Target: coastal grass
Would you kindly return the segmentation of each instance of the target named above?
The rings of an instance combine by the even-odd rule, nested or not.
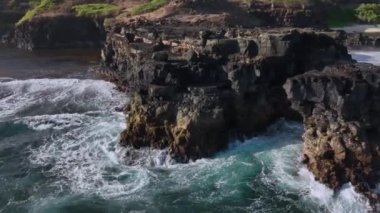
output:
[[[154,11],[167,4],[168,2],[168,0],[150,0],[149,2],[142,4],[136,6],[131,9],[130,11],[132,15],[137,15]]]
[[[25,13],[25,15],[15,24],[18,25],[19,25],[28,20],[29,20],[39,13],[54,6],[57,2],[59,0],[32,0],[31,3],[33,7]]]
[[[72,8],[78,16],[97,17],[105,17],[119,13],[121,9],[119,6],[111,4],[103,3],[95,3],[91,4],[82,4],[73,6]]]

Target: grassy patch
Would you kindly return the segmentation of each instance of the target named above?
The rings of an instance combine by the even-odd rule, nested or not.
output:
[[[58,0],[34,0],[30,2],[32,2],[33,8],[27,11],[23,17],[15,24],[18,25],[32,18],[39,13],[45,10],[50,8],[56,4]]]
[[[355,10],[352,8],[333,8],[329,10],[328,11],[327,20],[329,28],[330,27],[342,27],[347,25],[351,23],[355,23],[357,20],[355,13]]]
[[[86,4],[76,5],[71,8],[76,12],[76,14],[79,16],[98,17],[104,17],[117,14],[120,10],[121,8],[117,6],[112,4],[100,3],[95,3],[93,4]]]
[[[380,4],[370,3],[368,4],[360,4],[356,9],[356,14],[359,20],[372,23],[380,22]]]
[[[137,15],[149,12],[156,10],[165,5],[168,3],[168,0],[150,0],[149,2],[139,5],[136,6],[131,9],[131,14],[133,15]]]

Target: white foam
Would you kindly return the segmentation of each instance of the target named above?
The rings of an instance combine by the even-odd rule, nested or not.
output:
[[[370,63],[376,65],[380,65],[380,51],[351,51],[350,54],[352,55],[353,59],[358,60],[356,61],[361,62]]]
[[[31,150],[32,154],[29,160],[34,164],[42,166],[53,166],[46,174],[57,175],[60,177],[57,181],[56,185],[62,184],[65,187],[69,187],[73,192],[80,193],[94,193],[106,197],[124,196],[132,193],[149,183],[148,172],[146,169],[140,166],[125,166],[122,162],[122,156],[117,155],[115,151],[118,147],[118,135],[122,129],[120,124],[123,123],[124,115],[117,113],[113,113],[106,116],[94,117],[87,118],[87,114],[83,116],[81,125],[75,125],[69,126],[71,131],[61,132],[53,137],[45,139],[44,144],[36,149]],[[127,182],[124,177],[127,177]]]
[[[301,151],[301,144],[291,144],[275,150],[272,150],[268,153],[258,153],[258,157],[262,157],[262,155],[267,155],[270,163],[269,173],[262,176],[264,182],[269,182],[269,184],[273,184],[284,190],[295,193],[300,193],[302,196],[303,202],[318,206],[321,208],[333,213],[337,213],[348,212],[355,213],[370,212],[371,210],[368,200],[358,193],[354,191],[354,189],[351,184],[344,185],[341,190],[336,193],[324,185],[316,181],[311,172],[304,166],[300,164],[299,154]]]
[[[28,116],[21,118],[16,121],[16,123],[21,123],[26,125],[30,128],[34,130],[43,130],[50,129],[59,130],[67,128],[75,127],[79,127],[83,124],[84,120],[90,120],[89,116],[88,116],[84,114],[74,113],[72,114],[66,114],[48,115]]]
[[[123,106],[128,99],[125,94],[114,90],[111,83],[99,80],[55,79],[31,79],[29,80],[19,80],[0,82],[0,119],[12,118],[16,123],[21,123],[36,131],[48,130],[52,131],[45,138],[41,138],[41,145],[37,148],[31,147],[29,159],[34,165],[50,168],[43,173],[48,176],[58,177],[51,184],[59,188],[68,189],[76,193],[92,193],[107,197],[113,197],[129,195],[149,183],[149,171],[139,165],[131,166],[126,166],[121,162],[125,159],[115,151],[121,150],[118,144],[118,135],[125,127],[124,114],[113,111],[115,107]]]
[[[148,148],[134,149],[130,147],[120,147],[120,145],[116,151],[118,157],[119,156],[124,156],[123,163],[127,165],[139,165],[149,167],[166,168],[170,167],[174,165],[174,160],[170,157],[167,149],[163,149],[163,150]]]
[[[112,88],[114,87],[111,83],[99,80],[58,79],[30,79],[28,80],[16,80],[4,82],[0,82],[0,119],[8,117],[19,117],[52,114],[75,113],[92,110],[109,110],[111,106],[116,107],[126,101],[126,97]]]

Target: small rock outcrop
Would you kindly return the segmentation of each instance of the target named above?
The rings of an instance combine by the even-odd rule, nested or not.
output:
[[[137,20],[130,23],[113,26],[108,29],[106,45],[102,52],[103,64],[111,70],[103,73],[115,81],[119,88],[127,90],[131,98],[130,104],[125,109],[128,127],[122,134],[121,140],[122,144],[137,148],[148,146],[159,148],[169,147],[171,155],[178,161],[183,162],[209,156],[227,146],[231,138],[240,138],[249,137],[264,129],[276,119],[283,116],[294,116],[294,112],[290,109],[282,85],[288,77],[295,76],[311,69],[322,69],[325,65],[332,64],[339,60],[351,60],[346,49],[329,36],[305,30],[285,29],[262,30],[258,29],[228,29],[186,25],[161,21],[153,22]]]
[[[15,45],[19,48],[31,50],[38,49],[70,48],[101,47],[105,39],[105,33],[102,21],[95,20],[91,18],[74,16],[72,15],[59,15],[53,16],[37,17],[18,25],[11,31],[7,37],[7,42]]]
[[[376,33],[354,32],[346,32],[342,30],[334,30],[336,31],[332,31],[326,32],[326,33],[334,38],[338,42],[346,46],[351,49],[376,49],[380,48],[380,33]]]
[[[339,188],[344,184],[350,182],[355,186],[357,190],[364,193],[372,200],[378,200],[378,196],[371,192],[378,180],[378,173],[380,166],[380,68],[369,64],[341,64],[336,66],[326,67],[323,72],[313,71],[289,79],[284,86],[287,95],[292,104],[292,108],[302,114],[304,120],[305,132],[303,136],[304,142],[303,154],[306,165],[315,176],[317,180],[335,189]]]

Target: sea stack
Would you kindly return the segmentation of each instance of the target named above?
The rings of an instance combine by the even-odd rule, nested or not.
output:
[[[378,195],[371,193],[379,179],[378,174],[380,167],[380,107],[379,103],[380,97],[380,67],[367,64],[341,64],[327,67],[322,72],[313,71],[288,79],[284,87],[293,108],[302,115],[305,127],[303,153],[303,161],[315,176],[317,180],[335,189],[350,181],[358,191],[362,192],[372,199],[378,201]]]

